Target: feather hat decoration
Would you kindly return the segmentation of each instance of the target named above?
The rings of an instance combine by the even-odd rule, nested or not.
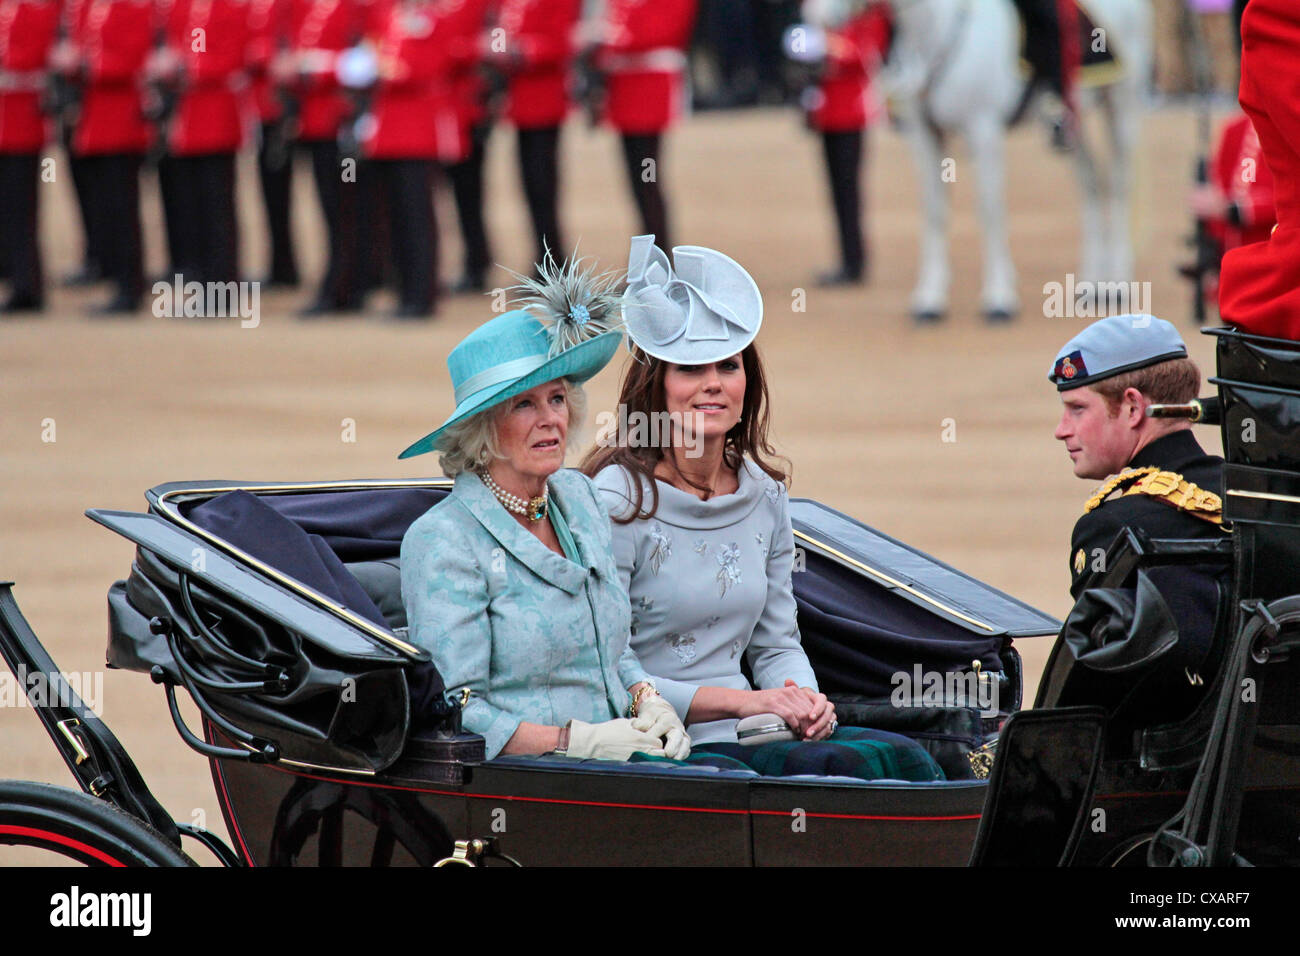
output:
[[[576,253],[558,265],[548,247],[535,277],[512,273],[520,281],[506,290],[517,293],[511,300],[511,305],[529,311],[544,325],[550,337],[549,355],[553,357],[596,336],[623,328],[621,313],[621,274],[617,271],[597,272],[595,262],[583,267],[590,257],[577,258]]]

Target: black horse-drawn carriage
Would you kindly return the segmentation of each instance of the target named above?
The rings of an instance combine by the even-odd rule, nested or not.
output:
[[[795,583],[804,646],[843,721],[895,730],[923,742],[949,778],[936,783],[758,776],[744,771],[545,756],[484,758],[483,739],[460,730],[458,688],[445,688],[426,651],[406,640],[397,557],[404,529],[449,489],[448,480],[257,484],[213,481],[167,484],[149,491],[147,513],[92,511],[88,515],[138,546],[130,576],[111,588],[109,664],[149,673],[163,688],[177,730],[206,757],[233,846],[168,817],[108,728],[63,686],[34,708],[86,794],[43,785],[0,782],[0,843],[33,844],[87,863],[185,863],[180,836],[198,838],[228,865],[428,864],[510,858],[525,864],[644,862],[726,864],[1205,863],[1293,861],[1300,832],[1300,708],[1289,651],[1300,634],[1300,374],[1300,346],[1217,330],[1227,472],[1225,513],[1234,529],[1227,541],[1161,541],[1130,531],[1115,543],[1094,586],[1115,595],[1108,613],[1071,621],[1055,649],[1034,710],[1020,711],[1021,672],[1012,639],[1058,633],[1061,623],[885,535],[811,501],[792,501],[797,551]],[[58,670],[0,583],[0,650],[15,673],[55,675]],[[1160,594],[1162,573],[1191,565],[1206,583],[1209,642],[1189,653],[1183,604]],[[280,532],[214,522],[212,505],[233,497],[253,502]],[[197,703],[203,726],[187,728],[176,702],[181,689]]]

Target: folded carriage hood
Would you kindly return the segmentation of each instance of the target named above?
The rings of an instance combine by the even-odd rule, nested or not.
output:
[[[977,634],[1015,637],[1056,635],[1062,622],[926,554],[811,499],[792,498],[789,506],[797,547],[807,547],[858,571],[901,597]]]
[[[85,512],[89,518],[158,556],[166,563],[186,572],[192,579],[216,591],[235,596],[249,608],[302,635],[305,640],[342,657],[379,662],[429,661],[428,651],[393,637],[390,643],[366,631],[373,625],[355,626],[339,615],[352,613],[321,595],[314,602],[270,581],[259,572],[219,550],[209,542],[154,514],[92,509]],[[193,560],[197,548],[204,554],[203,562]]]

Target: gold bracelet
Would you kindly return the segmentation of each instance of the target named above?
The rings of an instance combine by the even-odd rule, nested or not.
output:
[[[634,718],[638,716],[639,706],[642,698],[649,694],[657,694],[657,690],[653,683],[649,681],[643,681],[633,698],[629,710],[630,716]]]

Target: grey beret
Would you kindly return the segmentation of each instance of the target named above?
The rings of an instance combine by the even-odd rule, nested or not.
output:
[[[1188,353],[1184,341],[1171,323],[1148,315],[1126,314],[1104,318],[1088,326],[1061,348],[1049,372],[1049,379],[1062,391],[1084,386],[1113,376],[1177,358],[1186,358]]]

